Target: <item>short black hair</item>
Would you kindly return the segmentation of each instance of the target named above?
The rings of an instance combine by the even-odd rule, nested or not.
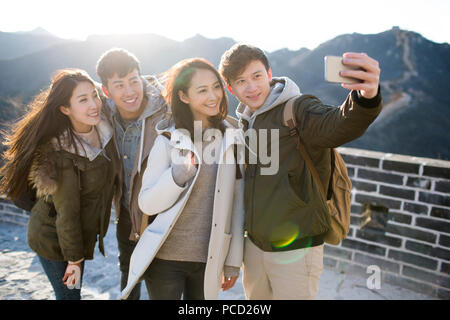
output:
[[[123,77],[137,68],[140,76],[141,72],[140,67],[140,63],[136,56],[124,49],[120,48],[112,48],[104,53],[100,58],[97,63],[96,70],[97,74],[100,78],[103,85],[106,86],[108,79],[113,77],[116,73],[119,77]]]
[[[222,76],[229,86],[230,82],[234,79],[253,61],[257,60],[262,62],[266,69],[266,71],[269,71],[270,67],[268,59],[265,53],[259,48],[246,44],[238,43],[234,45],[222,55],[219,67],[219,71]]]

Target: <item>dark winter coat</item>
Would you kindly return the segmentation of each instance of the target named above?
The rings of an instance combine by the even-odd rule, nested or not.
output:
[[[78,153],[72,148],[67,147],[67,134],[61,137],[61,147],[56,143],[56,139],[37,148],[30,172],[29,179],[36,192],[38,200],[32,209],[28,225],[28,244],[33,251],[47,259],[59,261],[77,261],[81,259],[93,259],[95,246],[98,237],[100,250],[104,256],[103,238],[107,233],[110,217],[112,201],[118,180],[119,160],[112,138],[113,134],[112,128],[106,120],[102,120],[97,127],[102,145],[102,149],[91,148],[87,143],[77,143]]]
[[[264,251],[284,251],[319,245],[323,243],[323,235],[330,229],[330,219],[327,205],[296,147],[297,139],[289,135],[289,128],[283,124],[283,107],[290,98],[300,95],[300,89],[288,78],[274,78],[272,89],[265,105],[249,116],[246,105],[240,105],[236,112],[245,127],[254,128],[258,133],[261,129],[278,130],[279,170],[274,174],[261,174],[265,167],[270,167],[258,161],[247,166],[245,174],[245,208],[246,212],[245,229],[253,242]],[[296,103],[294,107],[299,133],[315,165],[323,185],[328,187],[331,171],[330,148],[334,148],[360,137],[381,111],[381,94],[370,100],[360,97],[356,91],[352,91],[340,107],[325,105],[315,96],[305,96]],[[271,154],[271,137],[267,141],[268,154]]]

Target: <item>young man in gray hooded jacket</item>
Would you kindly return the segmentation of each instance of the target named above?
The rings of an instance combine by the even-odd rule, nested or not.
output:
[[[139,61],[133,54],[124,49],[113,48],[102,55],[97,63],[97,72],[102,82],[102,90],[107,99],[102,111],[110,122],[114,129],[114,135],[115,145],[121,158],[121,194],[118,203],[115,203],[117,230],[116,234],[118,242],[120,268],[121,272],[121,290],[126,286],[128,277],[130,258],[142,232],[149,222],[138,207],[138,197],[142,182],[142,178],[147,164],[147,159],[157,134],[155,127],[157,122],[164,118],[167,114],[168,107],[161,94],[162,86],[155,77],[151,76],[142,77]],[[129,296],[128,300],[140,300],[140,282]]]
[[[246,238],[244,248],[244,273],[243,280],[247,299],[316,299],[323,266],[323,252],[324,236],[330,228],[330,219],[327,206],[311,174],[297,148],[297,138],[289,135],[289,128],[283,124],[283,112],[286,102],[293,97],[301,95],[299,87],[288,77],[273,77],[267,57],[261,49],[246,44],[236,44],[223,54],[219,69],[231,92],[240,102],[237,112],[241,126],[246,130],[256,132],[257,144],[248,143],[246,162],[244,199],[246,216],[245,221]],[[326,106],[316,97],[309,95],[296,100],[294,108],[298,132],[318,172],[322,185],[328,188],[331,171],[331,149],[353,140],[362,135],[380,112],[382,104],[379,86],[380,69],[377,61],[362,53],[343,53],[343,64],[361,67],[361,70],[346,71],[340,75],[362,80],[355,84],[341,84],[344,88],[351,90],[341,107]],[[263,155],[278,154],[275,171]],[[278,134],[278,139],[272,139],[274,129]],[[257,154],[256,161],[248,161]],[[252,146],[259,146],[254,151]],[[264,131],[271,136],[265,136]]]

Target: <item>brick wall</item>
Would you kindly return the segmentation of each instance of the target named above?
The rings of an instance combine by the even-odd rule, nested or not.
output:
[[[24,226],[26,226],[28,221],[29,213],[26,211],[16,207],[14,204],[4,198],[4,196],[0,196],[0,223],[3,222],[8,222]]]
[[[349,148],[339,148],[348,168],[353,185],[352,198],[351,228],[347,239],[337,246],[325,245],[324,265],[328,268],[334,268],[344,273],[356,272],[370,276],[366,272],[368,266],[376,265],[381,269],[382,281],[446,299],[450,297],[450,162],[437,160],[389,154]],[[28,217],[26,212],[15,207],[8,201],[0,199],[0,220],[26,225]]]
[[[438,160],[382,153],[350,148],[338,148],[345,161],[353,184],[352,195],[351,226],[348,237],[338,246],[326,245],[324,263],[327,267],[335,268],[344,272],[355,272],[364,273],[368,278],[367,267],[374,264],[380,268],[383,281],[446,299],[450,297],[450,162]]]

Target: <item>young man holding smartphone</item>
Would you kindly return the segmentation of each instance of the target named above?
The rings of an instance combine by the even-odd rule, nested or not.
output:
[[[283,114],[284,106],[288,100],[301,94],[299,87],[287,77],[273,77],[267,57],[261,49],[246,44],[236,44],[223,54],[219,69],[230,91],[240,102],[236,112],[244,129],[264,130],[279,129],[279,170],[276,174],[264,175],[264,167],[270,166],[259,161],[247,164],[245,175],[245,223],[246,237],[244,251],[244,274],[243,279],[247,299],[316,299],[323,266],[323,237],[330,227],[330,218],[325,202],[296,146],[296,138],[289,135],[289,128],[283,125]],[[380,69],[377,61],[362,53],[344,53],[342,63],[360,68],[360,70],[344,70],[340,75],[360,79],[361,83],[341,84],[345,88],[351,90],[346,100],[339,108],[325,105],[315,96],[303,96],[293,105],[299,134],[319,174],[322,185],[328,188],[331,170],[330,149],[358,138],[375,119],[381,110],[382,102],[379,84]],[[259,142],[258,148],[266,148],[266,155],[271,149],[271,138],[265,146]],[[255,150],[248,150],[256,155]]]
[[[147,158],[157,135],[155,128],[156,123],[166,116],[167,106],[161,94],[162,87],[156,78],[151,76],[144,78],[141,74],[139,61],[134,55],[123,49],[115,48],[104,53],[97,63],[97,73],[102,82],[102,90],[107,98],[102,110],[114,128],[114,137],[117,150],[122,160],[121,172],[123,177],[123,181],[120,199],[120,203],[115,203],[117,228],[116,236],[118,241],[119,259],[121,274],[121,291],[126,287],[128,277],[130,258],[142,231],[147,226],[147,222],[138,206],[138,197],[142,182],[142,178],[147,162]],[[129,300],[139,300],[141,286],[139,282],[128,297]]]

